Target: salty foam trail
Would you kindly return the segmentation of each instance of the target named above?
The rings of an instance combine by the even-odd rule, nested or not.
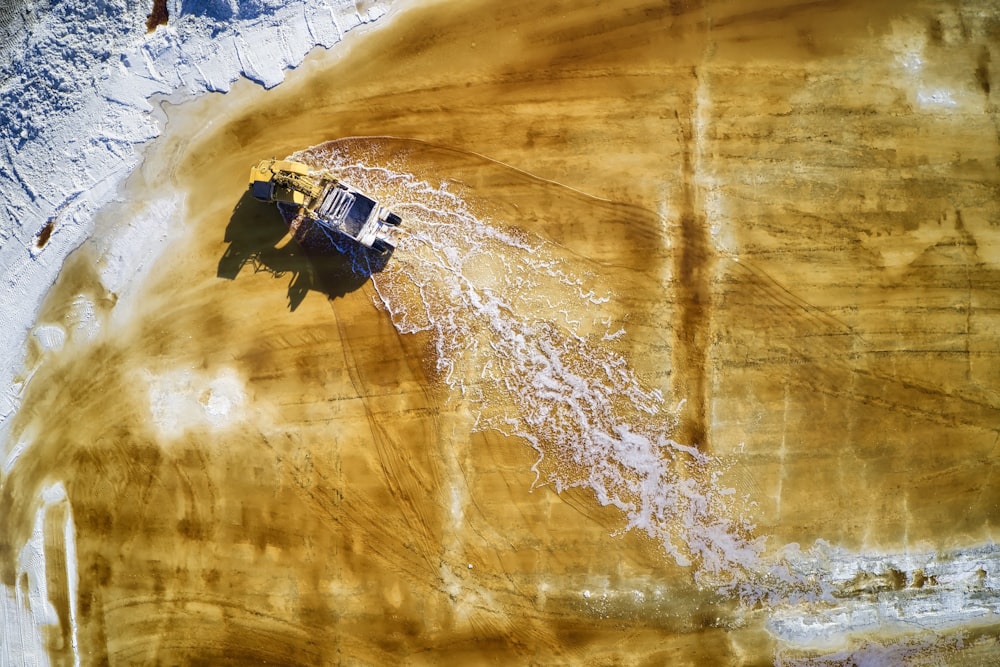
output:
[[[678,564],[695,564],[698,581],[736,595],[750,608],[767,609],[767,629],[778,643],[780,664],[830,664],[824,660],[854,651],[860,656],[911,656],[915,662],[946,648],[952,633],[1000,615],[997,546],[958,550],[947,554],[865,554],[838,549],[822,542],[802,551],[794,543],[765,556],[741,510],[748,504],[720,483],[721,462],[670,438],[678,419],[659,392],[645,388],[607,333],[613,295],[594,286],[598,279],[585,259],[560,253],[562,249],[505,222],[502,215],[481,212],[480,201],[448,184],[434,185],[406,172],[407,163],[392,164],[385,151],[370,154],[350,145],[330,144],[297,154],[294,158],[332,170],[374,194],[405,217],[406,234],[399,249],[378,273],[365,263],[369,255],[356,252],[357,271],[371,274],[380,299],[400,332],[427,332],[434,346],[436,367],[442,378],[478,415],[477,428],[491,428],[523,438],[538,452],[538,483],[591,489],[601,504],[617,506],[627,517],[626,529],[638,528],[659,542]],[[934,632],[933,641],[912,643],[909,632]]]
[[[600,306],[612,298],[589,285],[598,277],[560,258],[555,246],[512,225],[474,211],[471,198],[453,191],[450,183],[435,186],[408,173],[402,165],[367,166],[358,155],[331,143],[298,153],[292,158],[336,173],[379,198],[405,219],[405,236],[391,261],[372,278],[382,304],[401,333],[428,332],[434,344],[436,368],[444,382],[468,401],[477,417],[477,429],[493,429],[525,439],[538,453],[536,484],[552,483],[557,491],[572,487],[589,487],[602,505],[614,505],[627,516],[626,530],[639,529],[658,541],[679,565],[696,565],[698,576],[710,575],[714,583],[733,582],[756,564],[762,545],[750,538],[752,527],[741,512],[736,493],[719,485],[720,462],[670,438],[678,419],[659,391],[644,388],[626,360],[606,345],[610,338]]]

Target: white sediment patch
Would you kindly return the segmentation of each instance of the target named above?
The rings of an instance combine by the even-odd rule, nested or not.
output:
[[[94,303],[87,295],[79,294],[73,300],[67,314],[67,324],[70,330],[72,339],[77,342],[85,342],[93,340],[98,334],[101,328],[101,322]]]
[[[81,660],[79,640],[78,609],[79,605],[78,592],[79,585],[78,562],[76,548],[76,530],[71,507],[67,500],[68,510],[63,535],[65,551],[65,559],[67,570],[67,594],[69,605],[69,611],[71,634],[71,642],[74,658],[74,667],[79,667]]]
[[[781,565],[772,569],[772,578],[761,585],[768,587],[769,611],[768,629],[780,643],[779,656],[798,655],[798,659],[782,658],[778,664],[866,664],[879,665],[920,664],[938,656],[941,651],[954,649],[963,631],[979,626],[1000,624],[1000,547],[993,545],[957,549],[942,554],[931,551],[904,553],[856,553],[820,542],[804,553],[793,546],[785,550]],[[813,581],[812,591],[807,592],[799,584]]]
[[[55,351],[61,349],[66,340],[66,330],[58,325],[49,324],[36,327],[33,331],[33,335],[43,350],[48,351]]]
[[[920,88],[916,94],[916,98],[922,107],[957,107],[958,103],[952,90],[942,89]]]
[[[184,203],[182,193],[177,193],[172,196],[163,196],[155,199],[138,202],[136,208],[122,212],[124,223],[116,227],[114,234],[103,237],[95,242],[98,276],[104,288],[118,297],[121,302],[128,294],[131,288],[141,283],[148,274],[153,262],[175,228]]]
[[[6,475],[12,470],[20,457],[29,446],[30,441],[27,437],[23,437],[10,447],[3,465],[3,474]]]
[[[213,375],[184,369],[168,371],[160,374],[144,373],[151,417],[161,436],[169,440],[182,436],[187,430],[198,427],[221,429],[238,422],[243,418],[246,399],[243,382],[233,369],[222,369]]]
[[[978,94],[970,96],[968,92],[954,88],[955,77],[953,72],[933,74],[928,71],[928,58],[926,53],[928,45],[927,32],[922,24],[915,19],[894,21],[892,31],[883,40],[883,44],[892,56],[895,65],[896,85],[905,90],[910,100],[915,103],[915,109],[930,113],[940,113],[944,111],[958,110],[963,104],[978,113],[982,111]]]

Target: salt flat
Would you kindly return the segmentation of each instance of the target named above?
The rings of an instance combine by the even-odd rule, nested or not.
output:
[[[998,150],[990,59],[997,27],[988,7],[719,3],[693,6],[624,2],[598,8],[482,1],[444,12],[434,5],[406,8],[380,29],[344,38],[346,49],[314,56],[271,91],[241,81],[231,92],[164,109],[170,122],[115,204],[96,218],[94,238],[71,258],[37,319],[23,404],[14,422],[2,504],[5,584],[16,583],[22,546],[42,543],[54,622],[47,629],[52,660],[70,659],[75,644],[87,660],[238,663],[477,662],[733,664],[984,663],[996,652],[995,464],[997,434],[995,290]],[[247,170],[258,159],[313,148],[302,156],[353,175],[409,214],[411,239],[372,281],[357,281],[339,258],[311,256],[291,241],[276,211],[245,198]],[[156,252],[126,269],[112,268],[116,239],[149,231]],[[58,558],[77,557],[75,591]]]

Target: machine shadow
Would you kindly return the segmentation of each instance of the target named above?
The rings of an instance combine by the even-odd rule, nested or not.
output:
[[[291,275],[287,290],[289,309],[294,312],[310,291],[320,292],[330,299],[341,297],[361,287],[371,276],[384,268],[391,254],[381,255],[346,238],[340,239],[338,234],[329,231],[314,223],[304,222],[296,228],[287,242],[281,243],[289,233],[296,218],[294,209],[259,202],[247,191],[235,205],[223,239],[228,245],[218,264],[217,277],[233,280],[248,263],[255,272],[265,271],[277,278]]]

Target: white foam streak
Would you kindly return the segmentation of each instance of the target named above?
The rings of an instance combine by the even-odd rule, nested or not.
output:
[[[643,387],[625,359],[605,344],[625,332],[608,333],[609,316],[600,307],[612,302],[615,294],[586,286],[594,281],[583,263],[564,260],[552,245],[517,228],[517,220],[503,221],[476,214],[449,182],[436,187],[388,164],[370,168],[338,151],[336,145],[313,148],[292,157],[328,169],[377,196],[406,220],[403,240],[385,270],[372,277],[378,298],[400,332],[430,332],[436,354],[435,365],[444,382],[471,403],[479,429],[493,429],[522,438],[537,451],[536,484],[551,484],[558,491],[573,487],[588,487],[600,504],[617,507],[626,516],[625,530],[639,529],[657,540],[678,564],[698,563],[700,573],[723,579],[736,576],[754,562],[760,545],[746,537],[751,527],[738,513],[738,498],[717,483],[718,462],[672,439],[678,414],[666,406],[661,391]]]

